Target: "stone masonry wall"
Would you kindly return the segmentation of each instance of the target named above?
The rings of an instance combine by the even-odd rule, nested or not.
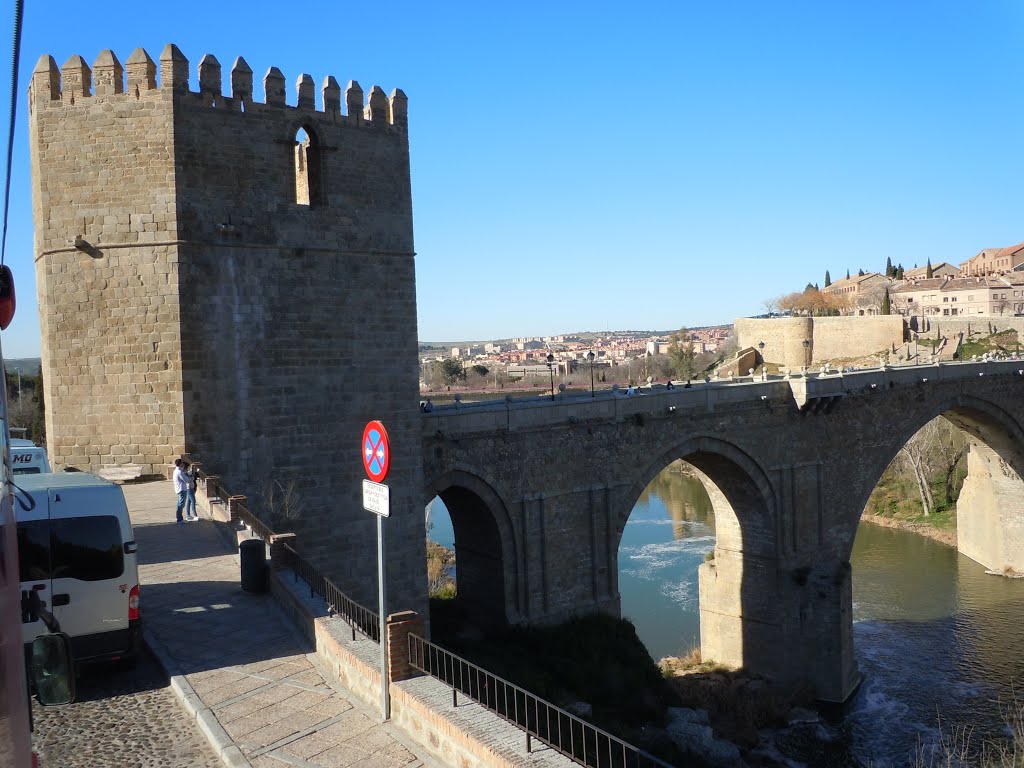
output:
[[[29,100],[36,278],[42,329],[42,361],[49,455],[55,469],[70,465],[93,471],[128,464],[140,465],[143,474],[160,473],[183,447],[177,268],[178,264],[171,101],[165,92],[150,89],[131,96],[111,86],[121,75],[116,59],[106,53],[97,59],[92,72],[80,57],[71,57],[60,73],[52,57],[42,56],[33,75]],[[89,91],[93,75],[96,81],[95,95]]]
[[[168,286],[162,294],[151,281],[136,292],[128,290],[137,273],[146,275],[157,249],[120,252],[116,263],[105,247],[95,266],[113,277],[103,288],[128,310],[163,295],[174,316],[165,326],[149,313],[137,312],[125,320],[85,297],[70,319],[88,318],[101,338],[124,322],[126,335],[157,356],[165,350],[150,345],[153,332],[175,349],[166,384],[176,397],[149,419],[177,430],[171,439],[152,447],[130,420],[115,441],[139,447],[124,458],[158,472],[176,453],[187,452],[266,519],[271,511],[263,498],[272,482],[296,489],[302,509],[297,519],[273,522],[273,528],[297,532],[299,550],[347,593],[371,607],[376,605],[375,521],[361,506],[361,435],[366,421],[380,418],[391,436],[391,516],[387,521],[389,610],[426,611],[421,448],[419,433],[414,253],[405,94],[372,88],[367,99],[356,82],[343,91],[333,77],[326,78],[318,100],[309,75],[298,78],[297,106],[286,105],[284,75],[272,67],[264,79],[265,103],[254,102],[251,68],[239,57],[230,74],[230,96],[223,94],[220,62],[208,55],[199,62],[197,91],[189,81],[189,62],[170,44],[160,56],[160,86],[153,75],[132,81],[132,61],[152,61],[139,50],[129,60],[128,92],[84,97],[38,116],[34,133],[68,148],[69,155],[96,133],[93,125],[109,111],[123,111],[122,134],[133,129],[149,102],[160,106],[156,136],[163,136],[162,188],[145,192],[169,204],[175,237],[153,280]],[[143,396],[112,376],[112,360],[81,352],[90,365],[89,379],[51,411],[74,445],[107,443],[107,426],[77,417],[82,403],[121,403],[119,416],[141,410]],[[133,162],[146,167],[145,155],[122,156],[123,139],[100,132],[74,168],[95,190],[95,206],[103,221],[135,223],[121,208],[149,210],[153,202],[101,176],[103,169]],[[37,161],[40,197],[68,176],[50,153]],[[46,300],[44,334],[50,345],[64,342],[57,328],[63,305]],[[296,141],[308,137],[309,149],[299,182],[308,182],[309,204],[297,202]],[[66,245],[67,232],[50,233],[51,205],[36,215],[42,242]],[[49,298],[72,289],[60,279],[45,288]],[[159,357],[138,363],[148,373],[161,373]],[[81,334],[65,343],[73,349],[89,345]],[[77,262],[89,266],[92,258],[71,252]],[[74,205],[72,199],[60,198],[57,210]],[[85,465],[93,470],[104,463],[94,458]]]
[[[902,344],[904,339],[904,319],[898,315],[885,316],[843,317],[741,318],[736,320],[735,329],[739,347],[757,347],[760,342],[765,342],[764,360],[797,370],[806,365],[813,367],[826,360],[844,359],[872,355]],[[806,351],[802,343],[805,339],[811,342]]]

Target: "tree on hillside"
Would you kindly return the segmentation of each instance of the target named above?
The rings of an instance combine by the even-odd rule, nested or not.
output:
[[[831,284],[830,272],[827,269],[825,273],[824,283],[825,287],[829,287]]]
[[[926,424],[900,451],[899,458],[912,476],[917,488],[923,515],[928,517],[937,507],[931,481],[941,478],[943,485],[943,507],[947,508],[954,503],[958,494],[957,475],[968,449],[968,439],[963,431],[943,417],[938,417]]]
[[[768,315],[773,315],[777,313],[779,308],[779,297],[765,299],[762,303]]]
[[[678,378],[689,380],[696,375],[696,356],[693,344],[689,338],[686,327],[671,336],[668,354],[672,362],[673,371]]]
[[[849,307],[850,299],[846,294],[823,293],[817,290],[812,285],[802,292],[795,292],[779,298],[779,307],[795,314],[814,316],[834,316],[842,314]]]
[[[817,290],[817,288],[812,283],[808,282],[805,287],[804,290],[805,293]]]
[[[846,274],[846,280],[850,279],[850,271],[848,268]]]
[[[863,269],[859,269],[858,274],[858,276],[864,276],[865,274],[865,273]]]
[[[886,287],[883,297],[880,310],[880,314],[885,315],[891,315],[891,302],[889,292]]]
[[[931,262],[929,257],[927,262],[926,269],[926,278],[929,279],[933,278],[933,270]]]
[[[894,279],[899,280],[904,280],[904,269],[901,263],[897,267],[894,274]]]
[[[440,378],[443,385],[450,386],[458,381],[465,379],[465,371],[461,359],[449,357],[439,361],[434,361],[431,366],[433,372]]]
[[[894,270],[892,265],[891,258],[887,257],[885,273],[886,277],[892,277]]]

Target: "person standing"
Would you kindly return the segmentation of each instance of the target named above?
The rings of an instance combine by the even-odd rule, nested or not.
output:
[[[198,521],[199,517],[197,511],[195,494],[197,485],[197,469],[195,465],[183,460],[183,468],[187,480],[186,493],[185,519],[188,520]]]
[[[173,474],[174,490],[177,495],[176,518],[176,523],[183,523],[183,512],[187,499],[188,479],[184,471],[182,459],[179,458],[174,461],[175,469]]]

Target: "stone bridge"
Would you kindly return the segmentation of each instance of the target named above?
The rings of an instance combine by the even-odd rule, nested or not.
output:
[[[426,499],[439,495],[451,513],[458,553],[460,598],[480,622],[551,622],[594,609],[619,614],[618,549],[626,521],[646,485],[671,462],[681,458],[696,468],[714,506],[717,534],[715,557],[699,568],[701,642],[703,657],[785,679],[811,681],[822,700],[845,701],[860,680],[853,650],[850,555],[862,511],[879,478],[903,445],[926,423],[941,414],[968,433],[971,441],[970,474],[963,493],[973,500],[969,511],[961,498],[961,550],[992,568],[1022,561],[1023,538],[1006,533],[1023,527],[1024,361],[1004,361],[891,368],[760,381],[701,383],[629,397],[609,392],[550,400],[457,404],[423,415],[422,430]]]

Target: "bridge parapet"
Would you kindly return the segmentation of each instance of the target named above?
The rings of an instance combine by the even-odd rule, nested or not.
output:
[[[1024,376],[1024,359],[1010,359],[973,362],[939,362],[927,365],[891,367],[834,373],[814,374],[790,380],[794,401],[801,410],[816,409],[828,404],[831,399],[858,392],[912,386],[939,381],[966,380],[988,375],[1002,376],[1009,375]]]
[[[691,386],[659,387],[628,396],[621,390],[605,390],[592,397],[588,394],[557,394],[552,402],[548,397],[512,398],[437,406],[423,417],[423,434],[430,437],[438,432],[463,434],[527,429],[593,421],[672,418],[676,414],[697,411],[711,413],[717,410],[749,407],[757,403],[784,406],[794,405],[802,411],[830,408],[838,399],[848,395],[926,384],[930,381],[968,380],[981,376],[1024,375],[1024,358],[973,362],[942,362],[926,365],[876,368],[855,371],[811,373],[784,378],[770,377],[765,381],[748,379],[695,382]]]
[[[462,434],[520,430],[594,421],[616,421],[670,418],[685,412],[712,412],[724,408],[746,407],[765,401],[783,405],[792,402],[792,394],[787,381],[777,379],[763,382],[697,382],[690,387],[678,386],[670,390],[663,387],[628,396],[621,391],[605,391],[594,395],[557,395],[554,401],[546,398],[510,399],[438,406],[423,417],[423,436],[433,436],[439,431],[445,434]]]

